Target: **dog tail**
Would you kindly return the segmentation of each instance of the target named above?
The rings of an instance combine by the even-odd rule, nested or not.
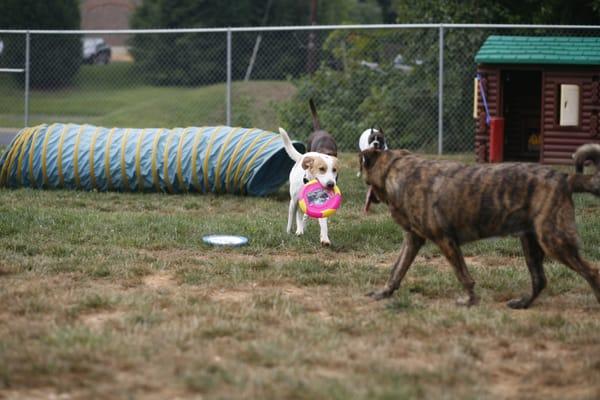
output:
[[[600,197],[600,144],[587,144],[578,148],[573,156],[576,172],[572,177],[572,192],[588,192]],[[583,175],[584,167],[585,163],[589,161],[592,162],[596,169],[595,173],[591,175]]]
[[[317,112],[315,104],[312,98],[309,99],[309,104],[311,111],[313,122],[313,130],[316,131],[321,129],[320,127],[320,123]]]
[[[284,129],[280,127],[279,130],[280,133],[284,144],[285,149],[289,157],[296,162],[297,162],[302,158],[302,154],[297,151],[294,147],[287,133]]]

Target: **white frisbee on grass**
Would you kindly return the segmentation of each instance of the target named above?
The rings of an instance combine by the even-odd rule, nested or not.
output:
[[[231,246],[233,247],[246,245],[249,239],[243,236],[231,235],[223,235],[217,234],[215,235],[209,235],[203,236],[203,242],[215,246]]]

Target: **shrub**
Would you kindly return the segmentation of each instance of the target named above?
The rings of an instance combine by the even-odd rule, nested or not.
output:
[[[308,107],[308,99],[312,97],[316,102],[322,127],[332,133],[342,150],[356,150],[360,132],[375,125],[383,128],[390,146],[394,148],[404,148],[428,152],[436,152],[438,137],[438,52],[437,30],[386,31],[356,32],[340,31],[331,33],[323,46],[330,59],[315,74],[303,76],[295,81],[298,91],[292,100],[279,106],[278,111],[282,123],[296,139],[306,138],[313,128]],[[444,151],[463,151],[472,149],[474,127],[471,115],[472,83],[475,67],[471,72],[459,66],[446,64],[444,76]],[[453,35],[448,41],[447,60],[462,60],[473,56],[485,37],[466,32]],[[405,58],[403,62],[398,61],[400,54]],[[366,67],[364,60],[373,63]]]

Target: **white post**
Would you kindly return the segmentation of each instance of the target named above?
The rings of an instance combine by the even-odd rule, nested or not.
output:
[[[24,127],[27,127],[29,124],[29,95],[30,87],[29,89],[30,83],[30,33],[28,30],[26,33],[26,40],[25,67],[24,65],[25,71],[25,96],[24,103],[25,101],[24,108]]]
[[[443,152],[443,101],[444,69],[444,28],[443,24],[440,24],[439,29],[439,60],[438,93],[438,153],[440,156]]]
[[[232,41],[232,33],[230,27],[227,31],[227,73],[226,96],[226,125],[231,127],[231,88],[232,82],[231,83],[232,76],[231,78],[232,72],[231,74],[232,68],[232,51],[231,47]]]

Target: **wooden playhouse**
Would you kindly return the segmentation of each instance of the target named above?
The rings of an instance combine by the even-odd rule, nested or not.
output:
[[[477,120],[476,127],[475,146],[478,162],[490,162],[490,124],[490,119],[503,118],[503,145],[501,159],[507,161],[537,161],[550,164],[572,164],[572,154],[578,146],[587,143],[600,143],[600,37],[539,37],[517,36],[489,36],[476,55],[478,78],[475,82],[474,116]]]

